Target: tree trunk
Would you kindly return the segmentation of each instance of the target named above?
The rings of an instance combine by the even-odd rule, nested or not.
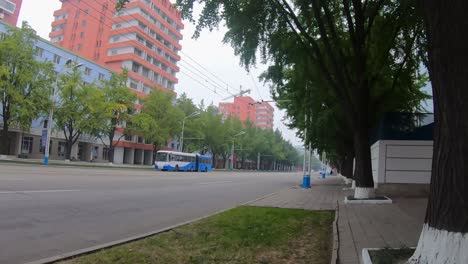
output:
[[[352,146],[347,148],[345,156],[343,162],[341,170],[342,170],[342,175],[349,179],[353,179],[353,171],[354,157],[355,157],[354,153],[354,149]]]
[[[66,139],[66,144],[65,159],[70,160],[71,160],[71,153],[73,144],[73,140],[72,139],[68,139],[67,141]]]
[[[116,128],[114,127],[112,132],[110,132],[108,136],[109,142],[109,148],[108,161],[113,164],[114,158],[115,147],[113,142],[115,134],[115,130]]]
[[[371,156],[370,146],[369,139],[369,131],[368,127],[367,122],[360,122],[354,131],[355,166],[356,164],[354,178],[356,182],[356,187],[354,197],[357,199],[363,199],[372,198],[375,196],[374,189],[374,185],[372,173]]]
[[[468,9],[468,0],[446,1],[426,0],[424,6],[428,38],[429,72],[433,90],[435,124],[434,129],[434,141],[430,196],[423,228],[416,251],[408,262],[412,263],[468,263],[468,107],[468,66],[468,53],[465,49],[468,45],[468,20],[466,16]]]
[[[111,142],[109,147],[109,151],[108,160],[111,164],[112,162],[113,164],[114,160],[115,146],[114,146],[112,142]]]
[[[9,155],[10,153],[10,139],[8,134],[9,128],[8,123],[5,119],[3,122],[3,127],[1,133],[0,153],[1,154]]]

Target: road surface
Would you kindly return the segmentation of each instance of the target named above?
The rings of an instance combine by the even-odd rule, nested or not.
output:
[[[296,185],[301,182],[301,175],[297,173],[237,172],[226,171],[202,173],[178,172],[160,172],[136,169],[61,167],[46,167],[38,165],[26,165],[0,164],[0,263],[25,263],[145,233],[236,206],[284,188]]]

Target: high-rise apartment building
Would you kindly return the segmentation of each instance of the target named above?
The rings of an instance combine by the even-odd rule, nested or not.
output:
[[[174,87],[178,80],[175,74],[180,71],[177,63],[180,59],[179,52],[181,48],[179,42],[182,38],[181,31],[183,27],[181,15],[169,0],[130,0],[124,8],[118,12],[115,11],[115,0],[61,0],[62,4],[61,9],[54,12],[54,19],[51,32],[49,36],[52,42],[105,66],[113,71],[120,72],[122,68],[127,68],[129,72],[127,84],[131,91],[143,98],[153,89],[158,89],[168,92],[174,93]],[[123,160],[129,163],[144,150],[153,150],[152,144],[147,144],[142,137],[126,135],[124,139],[117,143],[116,157],[124,156]],[[138,99],[135,108],[140,108]]]
[[[0,21],[2,21],[10,25],[15,26],[16,26],[18,19],[18,18],[22,3],[22,0],[0,0]]]
[[[181,31],[183,27],[180,14],[168,0],[131,0],[121,12],[115,12],[115,0],[62,0],[62,7],[54,13],[55,19],[52,24],[52,30],[49,36],[52,42],[117,71],[124,67],[129,69],[129,87],[142,94],[148,94],[155,87],[167,91],[174,91],[174,86],[178,81],[176,74],[179,70],[176,64],[180,59],[178,53],[181,49],[179,42],[182,38]]]
[[[273,129],[274,108],[268,103],[259,103],[255,102],[252,98],[247,96],[242,97],[235,97],[233,103],[219,103],[219,111],[223,114],[225,118],[229,116],[235,116],[239,118],[243,122],[250,120],[256,126],[262,128],[266,128]]]

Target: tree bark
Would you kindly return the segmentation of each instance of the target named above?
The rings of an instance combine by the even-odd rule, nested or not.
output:
[[[355,159],[355,164],[354,179],[356,183],[356,187],[354,197],[357,199],[363,199],[372,198],[375,196],[374,191],[374,185],[372,173],[371,155],[369,139],[369,126],[367,120],[366,115],[362,115],[357,119],[359,120],[354,129],[353,137],[354,141]]]
[[[9,128],[8,122],[5,119],[3,122],[3,127],[1,133],[0,155],[1,154],[9,155],[10,153],[10,139],[8,134]]]
[[[347,149],[343,162],[342,168],[342,175],[346,177],[346,178],[353,179],[353,167],[355,154],[354,156],[354,148],[352,147]]]
[[[468,88],[468,53],[466,49],[468,45],[468,20],[466,16],[468,9],[468,1],[464,0],[441,1],[427,0],[424,4],[424,8],[428,39],[429,73],[433,91],[435,121],[434,126],[434,143],[430,192],[424,227],[415,253],[409,263],[468,263],[468,121]]]
[[[108,161],[113,164],[114,158],[115,147],[113,142],[114,141],[115,131],[116,128],[114,127],[112,132],[110,132],[108,136],[109,142],[109,148]]]
[[[66,148],[65,157],[67,160],[71,160],[71,153],[73,144],[73,140],[68,139],[67,141],[66,139]]]

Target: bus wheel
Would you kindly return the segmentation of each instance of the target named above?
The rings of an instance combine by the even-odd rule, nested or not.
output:
[[[177,164],[175,167],[175,171],[179,171],[179,166]]]
[[[205,166],[204,172],[207,172],[208,170]]]
[[[194,170],[194,168],[192,167],[190,167],[190,172],[193,172]]]

